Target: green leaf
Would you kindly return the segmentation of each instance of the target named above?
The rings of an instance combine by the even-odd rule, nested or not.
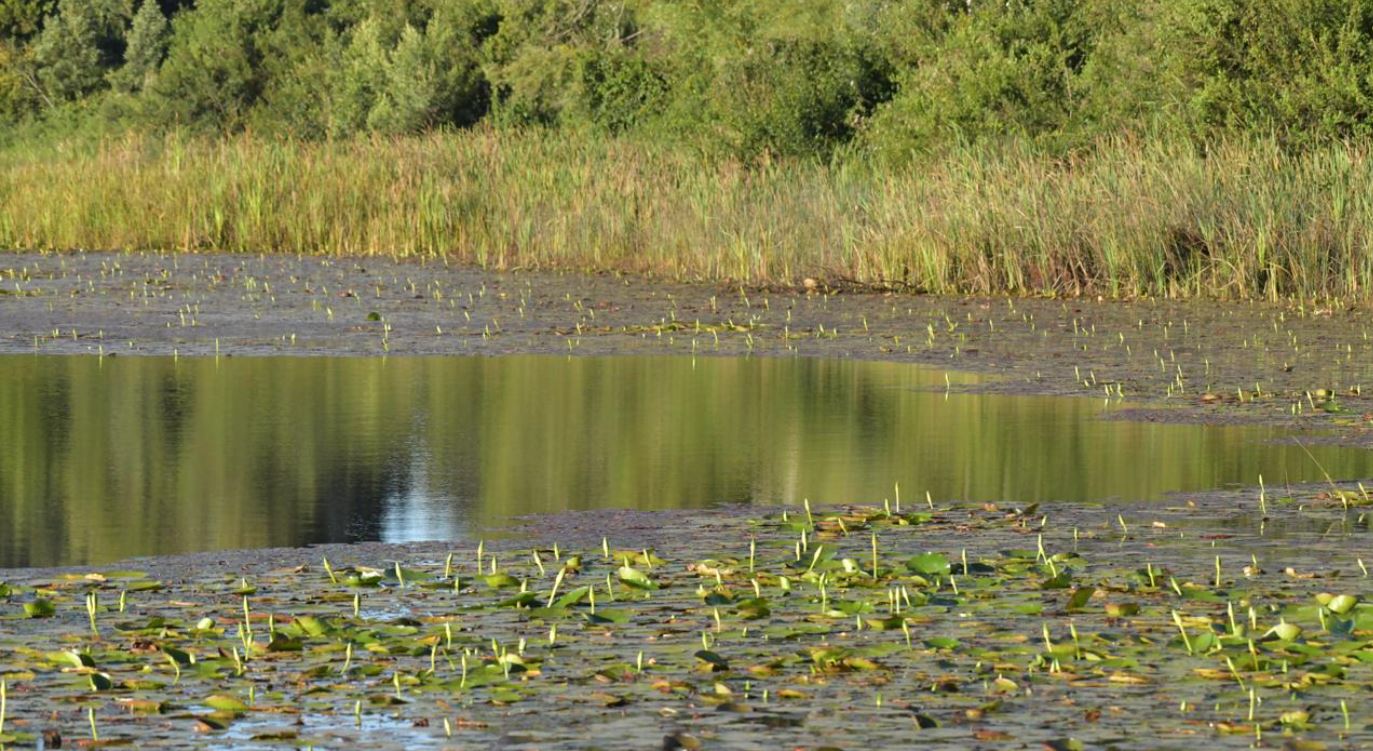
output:
[[[56,609],[52,602],[43,598],[38,598],[33,601],[23,604],[23,609],[24,613],[27,618],[46,618],[51,617],[56,614]]]
[[[1133,616],[1139,613],[1140,608],[1138,604],[1134,603],[1107,603],[1105,606],[1106,614],[1112,617],[1126,617]]]
[[[1076,589],[1073,593],[1068,602],[1067,607],[1068,612],[1076,612],[1082,610],[1088,603],[1095,592],[1095,588],[1088,586],[1084,586]]]
[[[238,699],[224,695],[211,695],[205,699],[203,703],[213,709],[221,711],[237,713],[247,711],[249,707]]]
[[[1070,587],[1072,583],[1071,573],[1067,570],[1063,569],[1055,576],[1048,577],[1040,582],[1041,589],[1066,589]]]
[[[279,633],[272,639],[267,646],[268,652],[297,652],[302,651],[303,645],[300,640],[291,638]]]
[[[317,637],[322,635],[328,630],[324,623],[314,616],[304,615],[296,618],[293,624],[299,633],[306,636]]]
[[[495,589],[514,587],[519,585],[519,580],[508,574],[502,573],[483,576],[483,580],[488,587]]]
[[[372,587],[379,586],[385,576],[380,570],[367,568],[356,568],[344,571],[342,578],[346,585],[352,587]]]
[[[729,664],[727,660],[717,653],[709,650],[699,650],[694,653],[696,658],[710,665],[713,671],[719,672],[729,670]]]
[[[655,590],[659,588],[647,575],[640,571],[628,566],[621,566],[618,570],[617,575],[619,580],[623,583],[631,587],[647,590]]]
[[[1341,594],[1332,598],[1326,605],[1331,612],[1338,614],[1346,614],[1358,604],[1359,598],[1353,595]]]
[[[911,558],[906,563],[907,568],[917,573],[928,576],[944,576],[949,574],[951,570],[951,563],[945,554],[928,552]]]
[[[595,624],[623,624],[629,622],[631,615],[628,611],[616,609],[612,609],[598,608],[595,614],[586,613],[586,621]]]
[[[46,653],[44,657],[55,664],[67,666],[73,668],[94,668],[95,664],[90,655],[86,653],[69,650],[67,651],[59,651]]]
[[[569,592],[557,599],[553,605],[554,608],[563,609],[579,603],[590,598],[591,587],[587,586],[583,586]]]

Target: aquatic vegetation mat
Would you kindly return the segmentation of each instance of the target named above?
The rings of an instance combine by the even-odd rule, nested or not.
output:
[[[167,747],[469,747],[493,742],[511,748],[871,748],[928,744],[949,747],[1350,747],[1373,743],[1367,699],[1373,687],[1373,610],[1360,546],[1369,532],[1361,491],[1279,498],[1270,489],[1151,509],[952,507],[882,505],[662,515],[671,528],[649,549],[631,539],[514,549],[467,548],[430,560],[333,560],[237,575],[216,568],[158,579],[146,571],[32,572],[0,586],[0,744]]]

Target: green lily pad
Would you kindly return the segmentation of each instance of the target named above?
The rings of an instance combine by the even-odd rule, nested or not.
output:
[[[46,618],[54,616],[56,612],[56,608],[51,601],[44,598],[38,598],[32,601],[24,603],[22,607],[26,618]]]
[[[634,568],[627,566],[621,566],[617,572],[617,578],[623,583],[631,587],[644,590],[655,590],[660,587],[644,573]]]
[[[917,573],[927,576],[944,576],[949,574],[951,570],[951,563],[945,554],[927,552],[908,559],[906,563],[907,568]]]

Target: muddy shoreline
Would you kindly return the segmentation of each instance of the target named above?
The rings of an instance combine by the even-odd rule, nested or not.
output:
[[[823,289],[765,290],[604,274],[497,272],[387,259],[81,252],[60,254],[10,253],[0,258],[0,354],[128,356],[412,356],[533,354],[827,357],[903,362],[997,376],[978,385],[951,388],[1014,394],[1096,397],[1128,402],[1112,419],[1204,423],[1260,423],[1283,427],[1297,440],[1369,447],[1373,442],[1373,380],[1373,306],[1068,299],[945,297]],[[204,560],[291,557],[283,550],[204,553]]]

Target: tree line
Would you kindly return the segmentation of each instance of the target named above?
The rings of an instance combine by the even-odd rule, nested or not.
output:
[[[1111,134],[1174,135],[1199,143],[1234,132],[1274,138],[1294,148],[1364,137],[1373,129],[1373,0],[820,0],[0,0],[0,130],[16,138],[173,127],[213,133],[246,131],[319,139],[474,127],[559,129],[581,134],[647,137],[733,158],[806,157],[829,159],[854,151],[902,162],[935,156],[956,146],[1009,139],[1051,152],[1068,152]]]

